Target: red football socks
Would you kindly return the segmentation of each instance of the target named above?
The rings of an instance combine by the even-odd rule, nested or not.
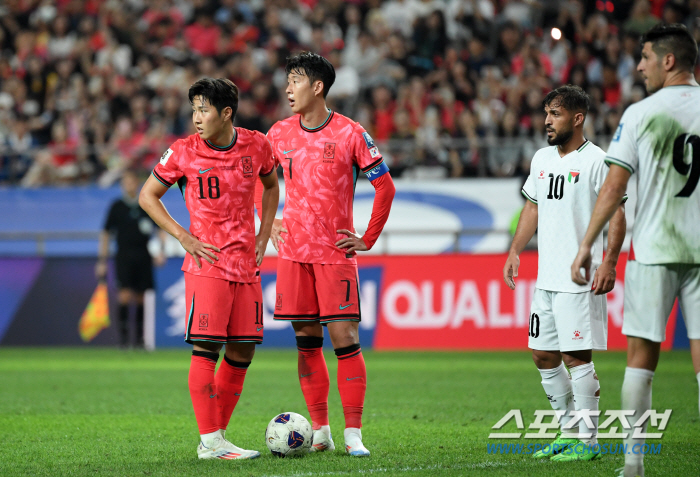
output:
[[[200,435],[208,434],[217,431],[219,428],[217,424],[218,408],[216,384],[215,383],[215,369],[218,358],[218,353],[193,350],[192,355],[188,381],[191,398]]]
[[[301,387],[312,422],[313,429],[319,429],[325,425],[329,425],[328,410],[329,374],[322,350],[323,338],[319,337],[297,336],[298,358],[298,370]]]
[[[362,428],[361,422],[366,388],[366,371],[364,359],[362,355],[360,345],[357,344],[344,348],[335,349],[335,353],[338,359],[338,368],[337,381],[345,418],[345,428]]]
[[[241,396],[244,382],[248,367],[251,362],[238,362],[230,359],[224,355],[224,359],[216,373],[215,380],[218,399],[218,429],[226,429],[229,423],[232,414]]]

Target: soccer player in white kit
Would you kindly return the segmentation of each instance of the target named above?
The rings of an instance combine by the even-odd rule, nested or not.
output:
[[[528,333],[533,359],[541,374],[543,387],[553,409],[566,412],[560,419],[562,429],[550,447],[533,455],[537,458],[550,458],[557,461],[590,460],[600,457],[600,449],[595,447],[598,417],[591,418],[592,426],[583,419],[570,429],[564,428],[574,416],[572,411],[598,411],[600,388],[592,359],[592,350],[607,350],[607,306],[605,294],[614,288],[616,272],[615,268],[626,230],[623,197],[618,200],[615,215],[610,222],[608,251],[603,261],[603,238],[596,240],[593,247],[595,274],[594,279],[579,285],[571,282],[568,264],[575,257],[589,217],[608,172],[604,151],[583,137],[583,127],[590,101],[588,95],[578,86],[565,85],[550,92],[543,101],[546,116],[545,123],[550,146],[537,151],[532,160],[530,174],[521,192],[528,200],[522,212],[503,272],[506,284],[514,290],[519,264],[519,255],[538,229],[538,276],[532,304]]]
[[[587,231],[571,269],[572,281],[583,284],[582,267],[588,276],[591,260],[591,248],[606,221],[614,212],[620,197],[625,193],[629,179],[637,180],[638,198],[630,254],[626,269],[623,332],[628,338],[627,366],[622,389],[622,409],[636,411],[629,421],[633,425],[651,406],[652,381],[659,357],[660,345],[664,340],[666,324],[676,296],[680,302],[688,333],[695,372],[700,384],[700,192],[697,187],[700,176],[700,90],[693,74],[698,51],[697,44],[684,25],[672,24],[653,27],[642,38],[642,57],[636,69],[645,77],[646,89],[651,96],[628,107],[623,115],[606,157],[611,170],[600,193]],[[625,457],[625,465],[620,474],[626,476],[644,476],[643,454],[628,453]],[[625,441],[629,448],[644,443],[644,439],[632,439],[633,430],[624,430],[629,433]],[[640,431],[645,432],[646,423]]]

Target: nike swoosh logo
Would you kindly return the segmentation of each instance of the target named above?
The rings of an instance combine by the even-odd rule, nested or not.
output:
[[[217,396],[217,394],[214,394],[210,395],[210,398],[213,398]]]
[[[260,328],[256,328],[257,333],[258,332],[262,330],[264,328],[262,327],[258,327]]]
[[[300,378],[302,378],[310,376],[313,374],[317,373],[315,372],[311,372],[313,373],[305,374],[300,375]]]
[[[199,173],[200,174],[202,174],[207,172],[211,170],[212,169],[214,168],[209,168],[205,170],[201,170],[200,168]]]
[[[353,305],[352,303],[344,306],[339,306],[339,309],[342,310],[343,310]]]
[[[234,393],[235,396],[240,396],[242,395],[238,393]]]
[[[284,153],[285,155],[296,150],[297,149],[291,149],[293,150],[283,151],[283,155]]]
[[[355,377],[351,378],[349,377],[345,379],[348,381],[362,378],[360,377]]]

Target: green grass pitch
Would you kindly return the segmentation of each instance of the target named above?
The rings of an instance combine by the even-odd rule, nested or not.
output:
[[[364,352],[369,375],[362,436],[372,455],[368,458],[354,458],[343,455],[343,418],[335,380],[336,360],[331,352],[325,356],[331,369],[330,418],[338,451],[290,459],[276,459],[267,450],[263,438],[266,425],[277,412],[292,411],[308,416],[296,375],[296,351],[266,349],[262,347],[248,373],[243,395],[233,416],[227,437],[239,446],[261,450],[263,457],[252,461],[199,461],[196,456],[198,436],[187,388],[189,351],[126,352],[110,349],[0,349],[0,475],[121,476],[301,476],[366,474],[384,476],[442,475],[587,476],[612,475],[623,463],[623,456],[606,456],[599,461],[575,463],[540,462],[526,455],[491,455],[486,452],[490,429],[510,408],[522,409],[525,426],[533,422],[535,409],[550,409],[528,352],[408,353]],[[653,402],[656,410],[673,409],[673,414],[663,438],[661,453],[646,458],[646,475],[688,476],[700,473],[700,430],[697,385],[688,351],[664,352],[654,381]],[[593,356],[601,385],[601,409],[619,409],[625,354],[609,352]],[[503,442],[536,442],[523,439]]]

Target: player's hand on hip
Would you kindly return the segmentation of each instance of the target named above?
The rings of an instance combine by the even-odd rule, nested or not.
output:
[[[279,251],[279,242],[285,242],[281,235],[283,233],[288,233],[288,230],[283,227],[283,223],[282,219],[274,219],[271,231],[270,239],[276,251]]]
[[[505,282],[509,287],[513,291],[516,287],[514,277],[518,277],[518,272],[520,261],[518,256],[514,254],[509,254],[503,270],[503,277]]]
[[[368,250],[368,248],[363,240],[361,236],[346,229],[340,229],[336,232],[348,236],[338,241],[335,245],[344,250],[348,253],[359,251],[364,251]]]
[[[577,255],[571,267],[571,273],[572,281],[580,285],[586,285],[590,279],[591,257],[591,253],[590,248],[581,246]],[[581,273],[581,268],[585,268],[585,278]]]
[[[200,258],[202,258],[212,265],[219,258],[212,251],[220,252],[220,249],[211,244],[201,242],[189,233],[181,242],[181,244],[186,251],[193,257],[198,267],[201,268],[201,263]]]
[[[604,262],[596,271],[594,275],[592,286],[595,295],[602,295],[607,293],[613,289],[615,285],[616,275],[616,270],[614,265]]]

